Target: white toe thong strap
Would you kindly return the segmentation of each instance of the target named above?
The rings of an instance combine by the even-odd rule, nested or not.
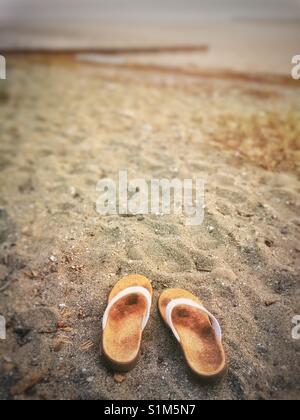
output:
[[[132,294],[140,294],[144,296],[147,302],[147,309],[144,317],[142,323],[142,329],[143,331],[148,322],[150,316],[150,312],[151,308],[152,298],[150,293],[146,288],[138,286],[133,286],[135,287],[130,287],[125,289],[115,296],[109,303],[107,307],[103,317],[102,326],[103,330],[104,330],[107,324],[108,319],[111,308],[120,300],[125,297]]]
[[[207,310],[201,305],[194,301],[190,299],[182,298],[178,298],[180,299],[175,299],[170,301],[166,308],[166,316],[167,322],[176,338],[179,342],[181,341],[178,333],[173,323],[172,318],[172,313],[175,308],[180,305],[184,305],[192,307],[198,309],[209,317],[210,321],[211,321],[212,327],[218,340],[222,341],[222,333],[220,325],[216,318]]]

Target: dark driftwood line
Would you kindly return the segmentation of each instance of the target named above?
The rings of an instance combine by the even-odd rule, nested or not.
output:
[[[61,49],[51,48],[13,48],[1,49],[0,53],[4,55],[8,55],[12,54],[15,55],[19,54],[23,55],[32,54],[67,55],[80,54],[95,54],[120,55],[149,54],[172,53],[181,53],[202,52],[206,52],[209,50],[209,46],[205,45],[196,46],[184,45],[182,46],[139,47],[123,48],[65,48]]]

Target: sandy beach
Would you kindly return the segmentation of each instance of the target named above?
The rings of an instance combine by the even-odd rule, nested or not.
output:
[[[185,74],[90,64],[63,57],[10,57],[9,62],[9,77],[0,94],[1,125],[0,186],[0,307],[7,320],[7,340],[0,342],[1,365],[0,398],[37,399],[299,399],[299,341],[292,340],[292,318],[299,313],[300,192],[299,187],[299,88],[280,83],[260,83],[217,77],[191,77]],[[229,373],[220,385],[202,386],[191,379],[177,344],[158,316],[155,300],[149,325],[144,334],[142,357],[137,367],[121,379],[108,372],[99,359],[100,321],[106,306],[108,293],[119,278],[132,272],[146,275],[152,282],[156,298],[166,287],[183,287],[196,294],[219,319],[224,330],[224,341],[229,360]],[[142,217],[100,216],[95,209],[97,181],[106,177],[116,179],[120,169],[127,169],[131,178],[203,178],[206,183],[204,225],[188,228],[180,215]]]
[[[299,291],[300,259],[300,82],[291,78],[292,56],[299,54],[300,26],[300,1],[283,0],[208,0],[143,0],[63,0],[39,1],[0,0],[0,54],[6,57],[7,79],[0,81],[0,400],[226,400],[298,400],[300,393],[300,341],[295,334],[295,317],[300,315]],[[177,342],[158,315],[157,298],[166,288],[183,288],[195,294],[221,323],[229,371],[219,384],[202,385],[192,377]],[[153,285],[154,298],[150,321],[144,333],[141,358],[136,368],[127,374],[117,375],[106,369],[99,355],[101,321],[110,291],[119,280],[128,274],[146,275]],[[120,171],[127,171],[129,179],[204,180],[205,186],[204,221],[202,225],[188,227],[185,215],[100,215],[97,211],[98,181],[109,178],[117,183]],[[6,339],[2,339],[2,316],[6,321]]]

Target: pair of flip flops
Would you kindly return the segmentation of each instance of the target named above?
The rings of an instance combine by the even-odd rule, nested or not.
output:
[[[216,318],[206,309],[198,298],[188,291],[181,289],[167,289],[160,295],[158,305],[161,316],[173,333],[181,347],[187,363],[194,374],[203,379],[215,379],[223,376],[227,367],[226,358],[222,342],[222,334],[220,326]],[[103,319],[101,345],[101,353],[106,363],[113,370],[119,372],[127,372],[134,368],[139,360],[142,336],[143,331],[149,321],[153,294],[153,290],[150,282],[146,277],[138,275],[132,275],[124,278],[118,282],[110,293],[109,300]]]

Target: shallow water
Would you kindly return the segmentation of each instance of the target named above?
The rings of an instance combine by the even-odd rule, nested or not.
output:
[[[113,0],[109,1],[103,0],[96,1],[92,0],[83,1],[77,0],[49,1],[29,0],[25,1],[17,0],[0,0],[2,20],[13,19],[25,20],[42,19],[55,19],[56,21],[80,19],[92,20],[97,19],[130,21],[134,20],[153,21],[178,21],[182,22],[191,21],[198,21],[202,19],[237,19],[241,18],[254,19],[260,18],[289,19],[300,18],[300,2],[296,0],[266,0],[262,2],[258,0],[218,0],[166,0],[162,2],[158,0]]]

